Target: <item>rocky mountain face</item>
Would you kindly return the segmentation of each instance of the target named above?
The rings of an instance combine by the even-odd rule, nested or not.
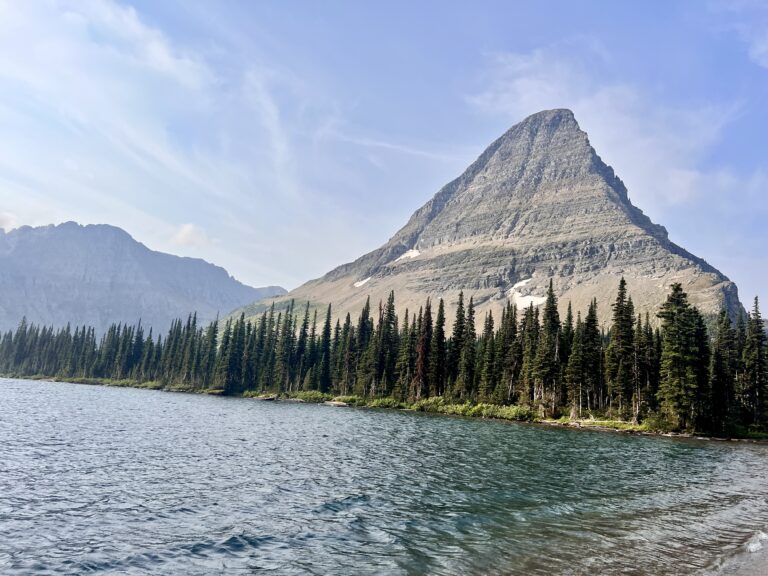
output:
[[[152,251],[119,228],[105,225],[83,226],[70,222],[60,225],[35,228],[23,227],[6,233],[0,228],[0,330],[14,329],[24,315],[31,322],[57,326],[88,324],[103,332],[112,322],[136,323],[140,318],[143,325],[165,332],[173,319],[197,312],[200,320],[207,322],[251,301],[286,293],[281,287],[252,288],[235,280],[224,269],[199,259],[185,258]]]
[[[575,310],[585,310],[593,297],[599,301],[601,319],[607,322],[620,278],[624,276],[638,311],[655,313],[673,282],[681,282],[693,301],[704,313],[714,313],[724,305],[734,312],[740,307],[736,286],[714,267],[671,242],[664,227],[655,224],[630,202],[625,185],[598,156],[571,111],[562,109],[539,112],[517,124],[492,144],[462,175],[442,188],[384,246],[292,291],[287,298],[334,304],[334,316],[343,317],[349,310],[355,318],[368,295],[374,305],[394,289],[399,310],[416,309],[429,297],[444,297],[449,310],[455,306],[460,291],[472,296],[478,306],[478,323],[488,309],[498,313],[509,299],[521,306],[542,304],[550,279],[564,309],[571,300]]]

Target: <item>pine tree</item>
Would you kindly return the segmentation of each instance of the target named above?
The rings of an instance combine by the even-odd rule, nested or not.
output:
[[[699,333],[703,323],[697,310],[689,305],[687,295],[680,284],[672,284],[672,290],[658,315],[662,323],[661,381],[658,393],[661,410],[671,424],[685,430],[696,424],[697,406],[700,396],[702,357],[706,357],[705,351],[700,349],[701,345]]]
[[[498,402],[508,404],[513,402],[518,385],[522,363],[522,343],[518,333],[517,320],[518,315],[516,306],[509,303],[506,308],[501,322],[502,326],[498,341],[498,348],[497,357],[501,365],[501,373],[496,396]]]
[[[443,299],[441,298],[438,304],[438,309],[431,341],[430,360],[430,372],[429,376],[430,388],[429,392],[431,396],[442,396],[445,392],[447,360],[447,347],[445,333],[445,312]]]
[[[390,291],[384,310],[382,326],[381,344],[382,352],[382,374],[381,379],[380,394],[384,396],[390,395],[396,378],[396,366],[399,346],[398,319],[396,314],[395,299],[394,291]]]
[[[476,341],[475,318],[473,298],[471,296],[466,311],[466,316],[463,323],[462,346],[459,367],[459,372],[457,377],[456,386],[459,398],[465,401],[473,399],[475,393],[476,359]]]
[[[494,322],[492,312],[489,311],[485,318],[483,334],[481,340],[480,373],[480,381],[478,389],[478,401],[486,403],[491,402],[496,382],[496,345],[494,335]]]
[[[585,351],[584,349],[585,329],[579,312],[577,316],[571,347],[571,351],[565,372],[565,378],[567,390],[568,403],[570,407],[570,418],[573,420],[581,417],[583,394],[583,390],[585,382]]]
[[[347,313],[341,332],[340,341],[340,350],[338,356],[338,385],[341,395],[349,395],[353,383],[354,353],[354,331],[351,322],[351,315]]]
[[[736,367],[735,348],[736,335],[727,311],[723,309],[719,314],[715,337],[712,344],[712,351],[709,370],[712,412],[711,410],[711,432],[720,435],[726,435],[734,428],[735,390]]]
[[[589,412],[596,408],[602,408],[602,372],[603,342],[599,327],[597,308],[597,302],[593,298],[584,321],[583,349],[584,361],[584,392],[586,403],[586,407]]]
[[[605,355],[605,378],[609,395],[609,401],[612,406],[615,401],[620,416],[626,416],[631,406],[633,369],[635,352],[634,343],[634,309],[631,299],[627,297],[626,282],[622,276],[619,285],[617,297],[612,307],[613,311],[613,322],[609,335],[609,342]]]
[[[242,364],[245,346],[245,322],[244,315],[242,314],[233,325],[227,355],[225,360],[227,365],[226,374],[223,384],[223,389],[225,394],[230,395],[241,393],[243,389]]]
[[[255,390],[257,381],[256,376],[257,369],[255,353],[255,340],[257,336],[257,329],[250,321],[246,321],[245,330],[244,348],[242,356],[241,377],[242,378],[241,389],[244,391]]]
[[[765,396],[768,391],[768,367],[766,363],[766,334],[759,308],[759,302],[757,296],[754,301],[753,308],[747,319],[745,336],[742,357],[743,382],[741,391],[744,423],[750,426],[760,426],[765,423]]]
[[[735,355],[736,349],[736,333],[727,312],[724,308],[718,317],[717,328],[712,345],[712,354],[709,367],[710,387],[712,396],[711,431],[717,434],[727,434],[734,428],[736,415],[735,404],[735,391],[737,359]]]
[[[329,392],[331,388],[331,376],[330,372],[331,354],[331,305],[329,304],[327,310],[326,316],[321,337],[320,352],[320,364],[318,384],[320,392],[325,393]]]
[[[296,346],[294,352],[293,363],[295,371],[292,385],[289,388],[289,392],[300,389],[308,364],[307,352],[308,348],[309,330],[310,317],[309,308],[309,302],[307,302],[301,326],[298,333]]]
[[[463,292],[459,293],[455,320],[453,326],[452,336],[448,346],[448,370],[447,378],[449,386],[453,388],[458,378],[461,364],[461,356],[463,352],[466,326]],[[452,394],[457,397],[461,395],[461,391],[457,389]]]
[[[429,378],[430,370],[430,354],[432,343],[433,322],[431,308],[431,302],[428,297],[423,312],[420,316],[419,329],[416,351],[416,361],[412,396],[415,400],[419,400],[427,396],[430,388]]]
[[[229,375],[228,373],[230,364],[229,360],[231,347],[232,325],[231,320],[228,319],[225,324],[222,333],[221,345],[216,358],[214,385],[216,389],[226,390],[227,383],[229,382]],[[166,346],[167,349],[167,341]]]
[[[561,328],[556,297],[554,293],[552,280],[550,280],[541,326],[541,330],[534,359],[533,373],[534,379],[534,401],[539,401],[542,409],[546,408],[553,415],[559,400],[558,396],[560,371],[559,354],[560,332]]]
[[[393,395],[397,400],[404,400],[408,394],[415,370],[416,349],[418,336],[417,327],[417,321],[415,315],[409,326],[408,310],[406,310],[404,326],[400,339],[400,348],[398,353],[397,370],[398,376],[397,381]]]
[[[537,353],[540,329],[538,314],[538,310],[531,304],[524,313],[519,332],[522,339],[521,346],[522,351],[519,398],[520,402],[524,404],[529,404],[534,401],[534,389],[535,383],[534,374],[535,360]]]
[[[569,360],[575,332],[574,320],[571,301],[568,302],[565,322],[563,324],[560,332],[559,353],[559,363],[561,371],[560,380],[562,386],[559,392],[559,397],[567,401],[568,395],[564,375]]]

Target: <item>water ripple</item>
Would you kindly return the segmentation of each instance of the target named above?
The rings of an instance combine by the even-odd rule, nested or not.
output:
[[[637,437],[385,411],[332,409],[328,407],[2,379],[0,410],[0,572],[4,574],[180,573],[361,574],[515,575],[520,574],[693,574],[723,570],[765,552],[768,521],[768,446]]]

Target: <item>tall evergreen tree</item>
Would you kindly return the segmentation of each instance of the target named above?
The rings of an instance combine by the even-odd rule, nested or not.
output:
[[[583,395],[583,390],[585,382],[585,348],[584,344],[585,330],[579,313],[577,316],[576,324],[571,345],[571,352],[568,361],[565,373],[565,378],[567,390],[568,403],[570,408],[570,419],[581,418]]]
[[[760,312],[758,297],[754,301],[753,308],[747,319],[746,330],[742,355],[742,376],[741,397],[743,408],[743,419],[746,425],[762,425],[765,421],[766,395],[768,384],[768,367],[766,363],[766,336],[765,329]]]
[[[507,404],[512,403],[519,386],[520,373],[522,365],[522,343],[518,333],[517,318],[518,314],[516,306],[510,303],[505,310],[502,320],[501,332],[499,336],[497,357],[500,364],[501,373],[496,396],[498,402]]]
[[[620,415],[624,416],[628,415],[631,406],[634,359],[635,355],[634,338],[634,308],[630,297],[628,299],[625,279],[621,277],[617,297],[612,307],[613,311],[613,321],[609,335],[609,342],[605,354],[605,377],[611,406],[615,404]]]
[[[524,313],[520,328],[520,333],[522,340],[522,347],[520,384],[520,388],[518,396],[521,403],[525,404],[529,404],[534,401],[535,372],[534,371],[538,345],[540,329],[538,314],[538,310],[531,304]]]
[[[480,373],[480,380],[478,388],[478,401],[486,403],[491,402],[496,383],[496,344],[494,334],[494,322],[492,312],[489,311],[485,318],[483,334],[481,340],[481,355],[479,359]]]
[[[428,395],[430,387],[429,379],[431,362],[430,361],[430,353],[432,346],[432,339],[433,325],[431,307],[431,302],[428,297],[426,303],[420,318],[416,350],[416,361],[412,396],[416,401]]]
[[[597,302],[594,298],[589,307],[584,322],[583,349],[584,361],[584,392],[587,410],[591,412],[594,408],[603,408],[602,383],[602,366],[603,362],[602,337],[600,332],[597,309]]]
[[[704,351],[700,349],[698,334],[701,325],[699,312],[689,304],[687,296],[679,283],[675,283],[658,315],[662,322],[661,379],[658,395],[662,412],[673,425],[683,429],[693,427],[697,414],[697,402],[699,397],[701,356],[705,356]]]
[[[465,330],[465,318],[464,299],[463,292],[459,293],[455,319],[453,325],[452,336],[449,344],[448,353],[448,371],[447,378],[449,385],[454,386],[459,374],[461,362],[461,356],[464,348]],[[453,395],[460,396],[460,391],[457,389]]]
[[[534,401],[538,402],[541,407],[553,415],[560,399],[558,396],[560,371],[559,358],[559,350],[561,325],[557,305],[557,299],[554,293],[552,280],[550,280],[542,318],[541,329],[536,351],[533,370],[534,380]]]
[[[331,357],[331,305],[329,304],[327,308],[326,318],[324,323],[321,337],[320,352],[320,364],[318,381],[320,392],[325,393],[329,392],[331,388],[331,375],[330,371]]]
[[[442,396],[445,392],[447,361],[447,349],[445,331],[445,312],[443,299],[441,298],[438,304],[438,308],[431,341],[430,360],[430,370],[429,379],[431,396]]]
[[[709,370],[712,413],[711,411],[711,432],[721,435],[729,433],[734,427],[735,405],[735,386],[737,359],[735,357],[735,343],[736,335],[727,311],[723,309],[719,314],[715,336],[712,345],[712,351]]]
[[[466,401],[471,400],[474,396],[475,392],[476,360],[476,342],[475,315],[473,297],[470,297],[463,325],[463,334],[461,335],[462,345],[459,367],[459,372],[457,377],[456,386],[459,398]]]

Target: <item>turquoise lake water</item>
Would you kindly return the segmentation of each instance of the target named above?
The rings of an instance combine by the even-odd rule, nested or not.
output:
[[[499,574],[695,574],[713,570],[747,550],[760,548],[759,534],[768,527],[768,445],[645,437],[391,411],[358,409],[43,382],[0,379],[0,573],[243,574]]]

